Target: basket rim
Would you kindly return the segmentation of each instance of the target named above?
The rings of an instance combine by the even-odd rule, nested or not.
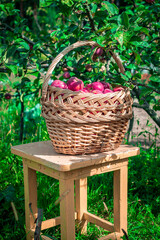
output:
[[[46,98],[41,100],[42,108],[42,116],[46,119],[62,121],[63,122],[75,122],[79,123],[94,122],[100,122],[104,121],[108,122],[123,119],[130,119],[132,116],[132,105],[133,101],[130,95],[130,91],[127,87],[123,90],[116,92],[109,93],[105,94],[93,94],[80,92],[76,92],[66,89],[51,87],[54,92],[48,92]]]

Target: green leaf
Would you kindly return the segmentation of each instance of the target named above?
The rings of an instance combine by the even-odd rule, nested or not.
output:
[[[118,41],[121,46],[123,45],[123,39],[124,35],[123,37],[123,31],[118,31],[117,33],[116,31],[115,37],[117,41]]]
[[[41,0],[39,1],[40,7],[47,7],[51,5],[53,5],[53,1],[51,0]]]
[[[141,79],[141,74],[140,73],[136,73],[135,75],[134,73],[133,80],[139,79],[137,80]]]
[[[91,11],[94,13],[96,12],[97,8],[97,4],[95,4],[93,3]]]
[[[5,5],[4,4],[0,4],[0,9],[3,11],[5,11]]]
[[[41,47],[41,43],[37,42],[38,43],[34,44],[33,49],[36,50]]]
[[[10,184],[7,188],[7,189],[4,190],[3,193],[6,200],[8,202],[14,201],[16,197],[15,190],[15,188],[11,185]]]
[[[134,12],[130,9],[127,9],[126,12],[128,15],[134,16]]]
[[[29,45],[25,42],[20,42],[18,43],[26,49],[26,50],[30,50],[30,49]]]
[[[18,67],[15,65],[11,65],[5,64],[6,67],[11,70],[11,73],[12,71],[14,75],[17,74],[18,70]]]
[[[70,7],[75,3],[71,0],[62,0],[62,3],[68,5],[66,6]]]
[[[131,36],[132,38],[132,33],[129,31],[125,31],[127,32],[123,32],[123,41],[125,46],[127,46],[130,42]]]
[[[21,80],[22,83],[32,82],[31,81],[29,78],[25,77],[24,76]]]
[[[139,42],[135,41],[131,41],[130,44],[137,47],[141,46],[141,44]]]
[[[71,67],[73,66],[73,62],[72,61],[68,61],[67,64],[70,68]]]
[[[125,73],[129,79],[133,76],[132,75],[130,71],[126,71]]]
[[[140,32],[143,32],[147,35],[149,35],[149,30],[147,28],[143,27],[140,29]]]
[[[160,77],[158,76],[151,76],[150,79],[151,81],[160,83]]]
[[[134,64],[130,64],[125,68],[132,69],[136,69],[136,66]]]
[[[123,12],[121,15],[121,24],[124,26],[126,26],[124,27],[128,29],[129,25],[129,20],[128,16],[126,12]]]
[[[105,36],[101,36],[96,39],[97,43],[103,47],[106,45],[103,44],[106,38]]]
[[[135,53],[134,51],[135,57],[135,61],[137,65],[139,65],[141,61],[141,58],[139,53]]]
[[[111,4],[111,3],[107,1],[103,1],[102,4],[102,9],[106,9],[108,12],[110,17],[111,16],[117,14],[118,14],[118,9],[116,5],[115,4]]]
[[[142,27],[141,27],[136,24],[134,26],[134,31],[140,31]]]
[[[153,109],[156,111],[160,110],[160,103],[159,103],[155,105],[154,104]]]
[[[4,73],[0,73],[0,81],[9,81],[9,80],[8,76]]]
[[[38,77],[40,74],[40,72],[38,71],[32,71],[34,72],[30,72],[29,75],[32,76]]]
[[[120,73],[122,77],[125,81],[128,81],[129,80],[127,76],[121,73]]]
[[[13,57],[17,49],[17,47],[13,45],[14,46],[12,46],[8,48],[6,58]]]
[[[15,41],[15,43],[18,43],[24,41],[20,38],[17,38]]]

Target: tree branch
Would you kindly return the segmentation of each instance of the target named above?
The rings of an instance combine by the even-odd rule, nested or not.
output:
[[[37,28],[40,30],[38,31],[42,31],[41,26],[39,24],[37,14],[37,5],[35,1],[34,4],[34,15],[33,13],[35,21],[35,22],[37,26]]]
[[[131,83],[135,86],[142,86],[152,90],[153,91],[159,94],[160,94],[160,90],[155,89],[154,87],[143,84],[139,83],[133,83],[133,82]]]
[[[47,52],[46,54],[45,50],[44,50],[41,48],[36,49],[41,52],[43,54],[50,59],[53,59],[52,55],[50,54],[52,53]],[[35,42],[34,42],[28,38],[24,35],[23,34],[19,37],[21,38],[30,44],[35,45]],[[2,24],[7,27],[11,32],[14,32],[14,29],[5,23]]]
[[[52,55],[48,52],[46,54],[45,51],[41,48],[36,49],[38,50],[43,54],[50,59],[53,59]],[[34,42],[26,37],[26,36],[22,34],[22,37],[21,38],[27,42],[33,45],[35,45],[35,42]]]
[[[90,24],[92,31],[96,31],[97,30],[95,26],[94,25],[93,17],[92,16],[90,12],[89,6],[86,4],[85,3],[85,8],[88,18],[90,22]]]

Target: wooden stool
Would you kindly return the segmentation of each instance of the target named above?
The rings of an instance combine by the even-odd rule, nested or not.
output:
[[[61,224],[61,240],[75,240],[75,218],[80,222],[81,232],[85,233],[87,229],[87,222],[93,223],[113,233],[99,239],[119,239],[123,235],[122,228],[127,232],[127,182],[128,178],[127,174],[128,170],[128,157],[134,156],[139,154],[139,148],[137,147],[122,145],[117,149],[113,151],[96,154],[86,155],[77,155],[75,156],[58,154],[53,149],[51,141],[39,142],[26,144],[12,147],[11,152],[23,158],[24,179],[25,197],[25,215],[27,240],[30,240],[34,238],[35,225],[33,215],[37,218],[37,187],[36,170],[44,174],[59,180],[60,196],[60,216],[46,221],[42,221],[41,230],[43,230]],[[98,217],[92,214],[87,211],[87,177],[103,173],[114,171],[114,225],[108,221]],[[32,205],[32,214],[29,207],[29,206],[30,202]],[[42,239],[50,239],[42,235],[41,235]],[[74,197],[74,181],[75,183],[75,200]]]

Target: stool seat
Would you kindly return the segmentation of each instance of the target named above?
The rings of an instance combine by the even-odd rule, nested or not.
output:
[[[127,204],[128,158],[140,154],[139,149],[140,148],[126,145],[122,145],[118,148],[112,151],[87,155],[67,155],[56,153],[53,148],[51,141],[46,141],[42,142],[38,142],[14,146],[10,149],[12,153],[23,158],[24,183],[25,193],[25,204],[26,236],[27,240],[34,239],[35,225],[32,214],[37,217],[37,186],[36,171],[40,172],[44,174],[59,180],[60,196],[60,216],[55,218],[44,221],[42,221],[41,230],[43,230],[61,224],[61,240],[75,240],[75,218],[79,221],[82,234],[87,231],[87,222],[93,223],[111,232],[112,233],[107,236],[100,239],[119,239],[123,234],[123,230],[127,233]],[[114,191],[114,224],[110,223],[110,222],[92,214],[87,211],[87,177],[103,173],[109,172],[114,170],[114,181],[113,185]],[[32,204],[32,213],[30,212],[30,204]],[[42,239],[49,239],[42,235],[41,234]]]

